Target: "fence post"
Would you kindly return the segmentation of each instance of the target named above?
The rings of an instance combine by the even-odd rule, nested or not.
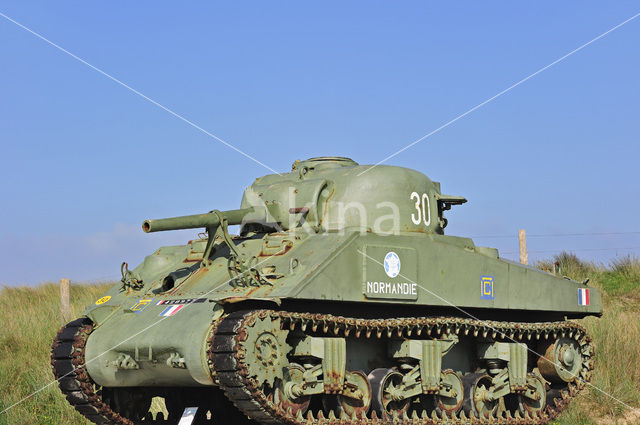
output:
[[[60,281],[60,297],[61,301],[60,305],[61,319],[64,325],[66,323],[70,320],[70,279],[62,278]]]
[[[520,263],[523,264],[528,265],[528,257],[526,241],[526,233],[525,229],[520,229],[518,232],[519,245],[519,249]]]

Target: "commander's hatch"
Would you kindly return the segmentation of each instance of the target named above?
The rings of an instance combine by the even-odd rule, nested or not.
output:
[[[452,206],[456,205],[460,205],[466,203],[467,199],[463,197],[458,196],[444,195],[440,194],[436,194],[435,198],[436,197],[438,209],[438,215],[440,220],[441,228],[443,229],[448,225],[448,220],[444,216],[444,211],[450,210]]]

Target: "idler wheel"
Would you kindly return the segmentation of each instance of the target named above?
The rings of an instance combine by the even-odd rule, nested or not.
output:
[[[462,407],[464,396],[464,389],[462,379],[453,370],[449,369],[442,372],[442,385],[451,388],[451,396],[438,395],[436,399],[437,401],[437,409],[441,412],[446,412],[449,416],[460,411]]]
[[[530,372],[527,377],[527,391],[531,393],[535,398],[527,397],[523,395],[519,395],[520,401],[520,407],[521,413],[525,413],[527,410],[530,414],[534,415],[539,412],[543,411],[546,405],[547,396],[547,392],[545,384],[540,377]]]
[[[308,410],[311,399],[311,396],[302,396],[296,397],[294,394],[295,385],[303,383],[304,367],[296,363],[292,363],[284,370],[284,378],[280,380],[276,388],[274,398],[274,402],[279,408],[286,412],[291,408],[291,413],[295,416],[299,411],[302,415]]]
[[[560,383],[565,382],[571,382],[575,381],[579,374],[582,367],[583,357],[578,342],[572,339],[566,338],[559,338],[554,342],[542,347],[540,351],[545,354],[538,359],[537,365],[543,377],[551,381]]]
[[[403,375],[393,369],[381,368],[373,370],[368,376],[371,387],[372,396],[371,407],[377,414],[386,417],[392,417],[395,411],[400,418],[403,418],[403,413],[407,412],[411,400],[407,398],[402,398],[398,390],[402,382]]]
[[[498,405],[498,400],[494,400],[489,397],[489,391],[492,384],[490,375],[479,373],[473,373],[467,375],[462,378],[464,389],[464,395],[463,406],[465,413],[469,415],[473,412],[477,417],[484,418],[488,418],[497,411]]]

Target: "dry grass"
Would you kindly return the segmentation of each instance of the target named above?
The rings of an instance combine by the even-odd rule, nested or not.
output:
[[[602,318],[588,318],[580,321],[588,330],[594,341],[596,348],[596,369],[592,387],[585,390],[571,408],[555,423],[564,425],[611,424],[638,424],[639,411],[626,407],[638,408],[640,404],[640,259],[629,256],[619,258],[608,264],[600,264],[581,261],[574,254],[562,253],[550,261],[540,262],[537,266],[544,269],[549,269],[554,261],[559,262],[562,274],[578,280],[591,279],[590,284],[603,290],[604,314]]]
[[[49,425],[54,424],[85,425],[90,424],[68,404],[54,383],[48,386],[54,380],[49,361],[50,346],[55,335],[62,324],[59,311],[59,287],[55,284],[47,284],[37,287],[3,288],[0,293],[0,412],[36,391],[43,389],[30,398],[0,415],[0,425],[31,424]],[[71,289],[71,305],[73,317],[79,316],[87,305],[95,301],[110,285],[73,285]]]

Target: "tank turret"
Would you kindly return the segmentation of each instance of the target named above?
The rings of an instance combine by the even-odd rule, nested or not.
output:
[[[259,178],[245,190],[240,209],[226,212],[230,224],[246,224],[248,229],[258,229],[261,224],[273,229],[287,230],[305,226],[317,232],[356,229],[384,234],[396,234],[403,231],[442,234],[448,222],[443,213],[454,205],[465,203],[466,198],[444,195],[440,192],[440,183],[432,181],[422,173],[401,167],[381,166],[373,168],[361,166],[349,158],[337,157],[319,157],[293,163],[291,173],[269,175]],[[217,227],[219,220],[217,214],[211,213],[157,220],[145,220],[142,229],[146,232],[195,228]]]

